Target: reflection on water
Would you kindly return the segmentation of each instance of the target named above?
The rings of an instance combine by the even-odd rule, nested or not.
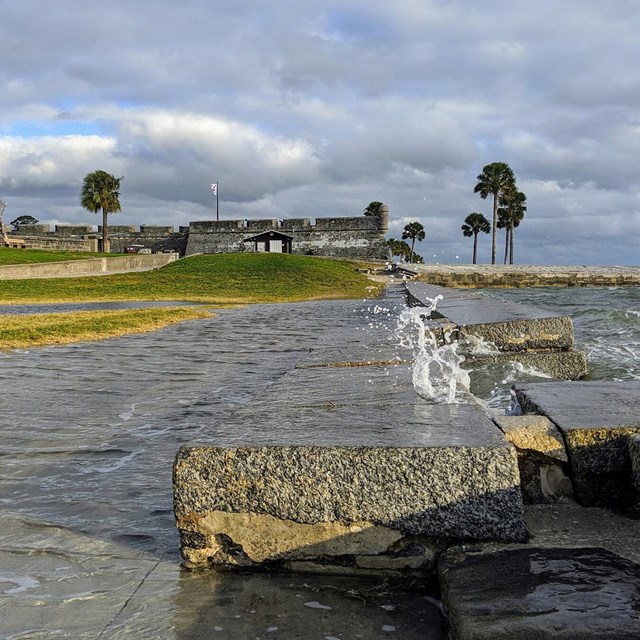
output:
[[[207,441],[207,426],[224,418],[292,367],[323,329],[356,322],[352,302],[273,306],[258,306],[240,310],[221,310],[216,318],[186,323],[154,333],[102,342],[0,354],[0,380],[4,397],[2,414],[3,502],[16,511],[67,527],[81,523],[83,531],[116,538],[143,533],[148,537],[138,545],[160,554],[174,553],[177,546],[171,515],[171,463],[180,444]]]
[[[140,309],[173,306],[190,306],[197,303],[174,301],[112,301],[114,302],[52,303],[34,304],[0,305],[0,315],[16,315],[54,313],[59,313],[79,311],[94,311]]]
[[[180,444],[207,442],[209,426],[226,418],[294,366],[324,331],[363,325],[367,307],[349,300],[285,305],[262,305],[218,312],[218,317],[189,322],[152,333],[102,342],[0,354],[0,386],[2,390],[0,508],[3,526],[0,533],[0,638],[61,638],[159,638],[190,637],[185,631],[197,624],[199,590],[211,589],[212,576],[183,574],[178,567],[178,540],[172,512],[171,473],[173,459]],[[227,604],[243,594],[235,614],[242,616],[267,583],[252,582],[254,590],[228,577],[207,617],[214,629],[216,617],[228,616]],[[321,635],[294,635],[293,617],[268,623],[279,630],[260,629],[271,638],[339,636],[349,598],[340,596],[341,612]],[[361,607],[354,621],[356,626],[372,616],[384,626],[378,610],[385,599]],[[304,585],[289,591],[279,615],[293,610]],[[251,625],[246,618],[237,623],[237,631],[219,637],[244,638]],[[308,616],[319,613],[307,607]]]

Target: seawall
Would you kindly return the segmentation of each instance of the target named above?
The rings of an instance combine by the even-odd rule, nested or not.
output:
[[[431,586],[437,575],[444,616],[443,635],[454,640],[495,640],[636,638],[639,623],[640,555],[638,522],[628,511],[640,506],[640,382],[553,382],[516,384],[512,389],[527,415],[491,415],[472,397],[460,404],[434,404],[415,394],[411,379],[412,348],[390,339],[389,327],[377,320],[357,329],[338,330],[322,337],[298,366],[206,435],[207,445],[182,446],[174,463],[174,505],[184,565],[191,568],[250,568],[363,576],[382,573],[408,588]],[[439,338],[458,332],[460,337],[491,339],[502,358],[533,354],[572,356],[573,330],[571,319],[521,305],[497,303],[472,292],[443,291],[432,285],[409,283],[409,300],[426,307],[433,296],[445,293],[436,313],[422,315]],[[378,307],[383,316],[393,307],[388,298]],[[584,356],[575,372],[583,374]]]
[[[640,266],[540,266],[518,265],[403,265],[404,268],[416,274],[418,279],[429,284],[458,288],[481,288],[538,287],[557,286],[561,287],[610,286],[621,286],[640,285]]]
[[[366,573],[432,572],[439,551],[458,540],[497,540],[520,543],[527,537],[517,452],[499,427],[471,395],[461,404],[434,404],[417,395],[412,380],[413,348],[398,345],[390,326],[372,325],[327,334],[295,368],[217,428],[209,446],[182,446],[174,466],[174,508],[181,539],[182,558],[187,567],[277,567],[289,570]],[[407,294],[414,303],[428,304],[428,299],[445,292],[446,301],[440,314],[428,319],[436,332],[494,340],[499,351],[496,356],[516,361],[520,355],[552,359],[557,376],[567,379],[581,377],[587,368],[584,356],[573,352],[573,327],[570,319],[516,304],[502,304],[470,293],[450,292],[418,282],[391,289],[384,304],[404,308]]]
[[[178,253],[165,253],[163,254],[134,254],[110,257],[104,257],[46,263],[7,265],[0,266],[0,280],[85,276],[139,270],[150,270],[162,267],[178,258]]]

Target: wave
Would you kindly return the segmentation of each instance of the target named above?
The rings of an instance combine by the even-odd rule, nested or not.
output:
[[[621,380],[640,379],[640,287],[621,287],[603,288],[537,289],[497,290],[485,291],[485,295],[531,305],[557,313],[573,318],[576,348],[586,354],[589,362],[589,379]]]

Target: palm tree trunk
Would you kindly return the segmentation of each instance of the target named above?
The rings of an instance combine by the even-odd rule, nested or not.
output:
[[[413,237],[412,240],[410,258],[410,264],[412,264],[413,260],[414,246],[416,237]]]
[[[476,232],[474,233],[473,252],[473,262],[474,266],[477,262],[477,241],[478,233]]]
[[[505,228],[505,247],[504,258],[504,262],[505,266],[507,264],[509,247],[509,242],[510,230],[508,224]]]
[[[498,192],[494,192],[493,207],[493,213],[492,236],[492,253],[491,264],[496,264],[496,239],[497,219],[498,197]]]
[[[108,213],[103,207],[102,212],[103,216],[102,217],[102,249],[103,253],[109,253],[108,226],[107,228]]]
[[[513,252],[514,240],[513,242],[514,230],[513,223],[511,223],[510,232],[510,264],[514,264]]]

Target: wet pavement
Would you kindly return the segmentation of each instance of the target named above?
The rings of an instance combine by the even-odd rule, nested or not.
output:
[[[182,443],[208,443],[210,430],[287,372],[305,355],[323,331],[366,325],[369,302],[343,301],[263,306],[219,311],[215,318],[189,322],[153,333],[102,342],[0,353],[0,383],[3,393],[0,432],[2,468],[0,495],[0,639],[103,638],[315,638],[440,638],[439,612],[421,592],[408,593],[382,582],[355,584],[343,578],[307,577],[302,580],[187,572],[179,567],[178,538],[173,515],[171,471],[174,456]],[[322,607],[304,606],[316,600]]]

